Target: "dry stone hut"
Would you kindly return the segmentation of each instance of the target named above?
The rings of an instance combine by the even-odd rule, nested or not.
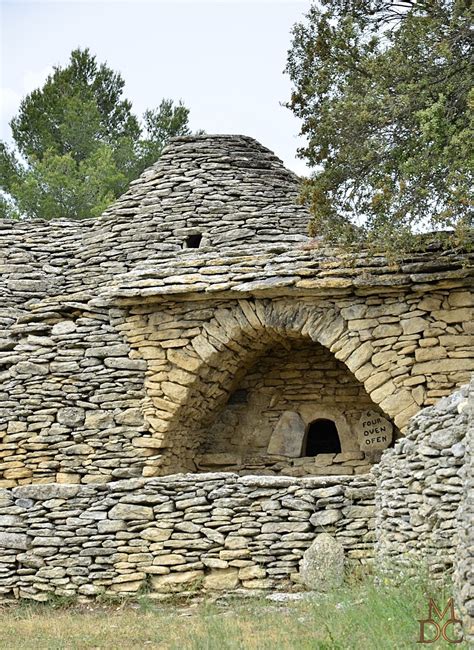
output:
[[[100,219],[80,222],[6,222],[0,223],[2,287],[0,355],[0,487],[8,488],[33,482],[100,483],[126,478],[159,476],[185,471],[225,470],[240,474],[351,475],[367,472],[385,447],[404,430],[411,415],[468,382],[471,370],[472,301],[467,254],[459,251],[416,253],[394,263],[381,256],[345,256],[307,238],[307,212],[297,201],[297,180],[270,151],[246,136],[205,136],[176,138],[163,154]]]
[[[474,640],[474,588],[472,582],[472,434],[474,385],[466,386],[474,366],[472,351],[472,278],[468,252],[432,250],[391,261],[381,255],[344,255],[306,237],[308,214],[298,203],[297,180],[272,153],[251,138],[238,136],[201,136],[175,139],[160,158],[100,219],[80,222],[2,222],[0,333],[0,598],[46,599],[52,594],[89,598],[98,594],[133,594],[145,587],[160,596],[192,589],[282,589],[301,584],[300,562],[320,531],[334,537],[335,555],[353,563],[388,559],[395,563],[415,554],[439,573],[455,567],[458,600],[467,635]]]

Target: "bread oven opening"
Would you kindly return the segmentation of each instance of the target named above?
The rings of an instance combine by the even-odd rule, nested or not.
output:
[[[320,418],[310,423],[306,436],[305,447],[303,455],[306,457],[317,456],[318,454],[337,453],[341,453],[341,444],[335,421],[324,418]]]

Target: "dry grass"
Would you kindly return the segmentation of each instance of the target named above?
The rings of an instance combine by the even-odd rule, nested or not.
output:
[[[22,604],[3,608],[0,612],[0,649],[5,650],[137,650],[145,649],[182,650],[392,650],[424,647],[417,644],[419,626],[417,620],[427,616],[427,585],[413,584],[398,587],[376,584],[369,577],[360,582],[345,586],[325,596],[312,597],[297,601],[276,602],[263,599],[224,600],[215,602],[159,603],[146,596],[135,603],[128,602],[87,605],[67,605],[58,601],[48,604]],[[433,589],[428,592],[442,604],[450,594],[444,589]],[[435,649],[454,647],[447,644],[437,643],[430,646]],[[467,648],[466,644],[457,644],[457,648]]]

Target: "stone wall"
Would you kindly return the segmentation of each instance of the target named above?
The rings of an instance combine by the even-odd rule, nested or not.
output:
[[[297,202],[298,180],[273,154],[252,139],[239,136],[204,136],[177,139],[110,209],[98,219],[75,222],[0,221],[0,435],[0,487],[52,481],[87,484],[141,476],[155,476],[207,467],[200,457],[210,439],[217,448],[229,437],[229,429],[219,428],[229,397],[253,366],[272,356],[271,350],[306,344],[325,357],[325,373],[333,372],[335,358],[354,383],[336,386],[331,408],[339,413],[351,410],[348,390],[357,390],[402,430],[412,415],[467,381],[474,367],[472,356],[472,306],[470,254],[467,250],[431,250],[407,254],[396,261],[362,251],[349,256],[306,237],[307,211]],[[269,419],[255,438],[242,429],[251,460],[241,471],[268,470],[261,453],[276,411],[265,407]],[[298,473],[317,471],[292,461],[267,471]],[[338,463],[360,463],[365,458],[333,459],[326,473],[342,471]],[[276,406],[293,402],[296,389],[289,387]],[[201,234],[199,249],[189,248],[188,236]],[[313,375],[312,407],[322,404],[314,389],[319,380]]]
[[[424,409],[411,420],[404,438],[398,441],[393,448],[383,452],[381,463],[373,468],[377,481],[375,502],[376,506],[376,532],[375,555],[378,564],[393,572],[404,566],[410,570],[421,565],[429,569],[432,578],[454,573],[454,593],[458,610],[462,618],[465,638],[469,642],[474,642],[474,549],[473,526],[474,517],[473,500],[474,477],[472,461],[474,401],[474,380],[451,395],[442,399],[434,406]]]
[[[44,319],[27,323],[20,321],[10,326],[17,339],[14,351],[9,352],[12,364],[3,375],[3,391],[0,411],[0,488],[18,484],[56,480],[61,482],[84,483],[140,476],[143,465],[143,453],[133,444],[147,429],[141,410],[144,392],[145,361],[128,358],[129,347],[114,327],[113,315],[81,311],[64,315],[52,312]]]
[[[380,560],[393,567],[400,563],[410,565],[422,561],[429,569],[432,574],[443,573],[455,567],[459,540],[459,509],[463,494],[463,474],[466,461],[466,436],[469,424],[468,407],[468,386],[464,386],[461,390],[441,400],[434,406],[424,409],[412,419],[407,429],[405,437],[396,442],[394,448],[384,451],[380,464],[374,468],[377,478],[376,507],[376,522],[377,532],[376,553]]]
[[[197,251],[186,247],[187,235],[197,231],[203,235],[199,256],[216,249],[224,255],[250,245],[253,252],[284,243],[300,244],[307,241],[308,211],[298,203],[298,180],[273,153],[251,138],[240,136],[206,136],[176,138],[164,151],[159,161],[132,183],[130,189],[99,218],[76,221],[0,220],[0,286],[5,302],[1,311],[14,316],[37,309],[45,298],[50,298],[50,305],[69,301],[82,305],[98,293],[99,289],[143,263],[151,263],[154,268],[186,265],[190,257],[196,257]]]
[[[50,594],[93,596],[99,594],[133,594],[150,589],[156,596],[196,589],[214,590],[242,588],[246,590],[286,589],[299,584],[298,563],[318,532],[327,531],[343,545],[348,563],[364,562],[372,557],[374,534],[374,482],[372,476],[314,478],[246,477],[222,474],[179,475],[152,479],[135,479],[100,485],[83,486],[54,484],[22,486],[9,490],[0,490],[0,596],[45,600]]]
[[[159,252],[179,251],[187,248],[187,238],[191,235],[201,235],[200,250],[239,248],[257,243],[274,245],[283,241],[300,243],[308,240],[307,233],[308,213],[298,200],[299,187],[296,175],[285,167],[275,154],[250,137],[235,135],[206,135],[175,137],[155,165],[146,170],[139,179],[131,183],[130,189],[104,213],[103,219],[122,217],[128,218],[128,226],[143,218],[154,220],[161,239],[167,244]]]
[[[463,483],[463,489],[460,507],[457,514],[457,528],[458,542],[456,554],[455,576],[455,587],[456,599],[463,619],[465,636],[474,646],[474,513],[474,383],[474,379],[470,386],[469,403],[467,412],[468,418],[468,425],[464,443],[465,449],[464,466],[460,473]]]
[[[360,395],[369,395],[371,402],[402,429],[411,415],[467,381],[473,364],[469,293],[462,288],[425,293],[411,292],[373,296],[309,297],[264,298],[163,301],[107,308],[62,299],[60,304],[30,306],[30,313],[8,318],[9,334],[0,357],[5,369],[0,375],[0,487],[51,480],[85,483],[197,470],[196,460],[230,396],[254,365],[272,357],[269,350],[297,345],[312,345],[317,354],[325,354],[325,372],[332,372],[336,358],[340,372],[345,367]],[[291,386],[288,396],[281,394],[280,405],[291,400]],[[267,430],[256,444],[263,446]],[[339,404],[338,395],[334,394],[333,404]]]
[[[195,459],[230,396],[250,369],[267,357],[269,350],[296,342],[311,342],[330,351],[331,357],[341,362],[363,387],[371,402],[401,429],[420,408],[437,400],[468,380],[473,369],[470,306],[473,297],[465,290],[449,290],[424,293],[398,289],[396,296],[379,292],[377,296],[345,296],[326,298],[295,298],[289,291],[286,297],[232,300],[161,302],[146,297],[139,306],[131,299],[120,328],[131,347],[133,356],[147,360],[145,416],[150,425],[150,440],[155,444],[156,458],[150,456],[145,463],[145,474],[196,470]],[[328,355],[328,371],[332,363]]]

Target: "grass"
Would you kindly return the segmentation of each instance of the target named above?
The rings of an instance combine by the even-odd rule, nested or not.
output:
[[[437,605],[443,609],[450,595],[448,586],[435,586],[426,580],[407,581],[398,586],[365,575],[326,595],[307,595],[301,600],[274,601],[262,598],[222,598],[213,602],[193,600],[165,604],[153,600],[149,594],[134,601],[82,604],[73,604],[57,601],[45,604],[24,602],[0,608],[0,650],[140,650],[145,649],[182,650],[392,650],[427,647],[417,643],[420,631],[417,619],[428,618],[428,597],[434,598]],[[427,646],[437,650],[443,648],[468,648],[466,643],[454,645],[438,641]],[[451,625],[448,634],[454,634]]]

